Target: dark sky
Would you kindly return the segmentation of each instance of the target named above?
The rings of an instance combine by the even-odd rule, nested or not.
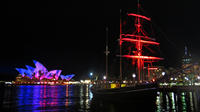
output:
[[[81,76],[85,76],[91,72],[101,74],[104,72],[105,58],[104,52],[105,46],[106,26],[109,26],[109,39],[111,54],[110,54],[113,60],[117,52],[117,40],[119,37],[119,11],[121,8],[123,12],[135,12],[137,0],[97,0],[90,1],[86,0],[67,0],[66,2],[54,1],[9,1],[6,5],[6,16],[3,16],[2,25],[0,50],[1,48],[0,69],[0,80],[9,79],[15,77],[18,73],[13,69],[16,67],[25,67],[25,63],[33,66],[33,59],[37,60],[44,64],[49,69],[47,70],[59,69],[63,70],[62,74],[76,73],[77,77]],[[195,60],[200,55],[199,48],[200,48],[199,41],[199,30],[200,18],[199,13],[200,9],[198,1],[180,0],[141,0],[141,4],[146,16],[151,17],[152,19],[152,23],[155,27],[154,31],[158,34],[156,38],[158,42],[160,42],[161,55],[166,60],[162,62],[167,66],[176,66],[180,61],[181,56],[183,55],[184,45],[187,44]],[[110,60],[110,66],[114,65],[114,61]]]

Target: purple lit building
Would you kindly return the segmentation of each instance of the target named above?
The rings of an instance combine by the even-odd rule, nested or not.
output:
[[[26,69],[24,68],[16,68],[16,69],[22,77],[27,77],[31,79],[35,79],[40,80],[44,79],[57,80],[62,79],[60,80],[65,80],[69,81],[70,80],[75,76],[74,74],[68,75],[61,75],[62,70],[54,70],[48,71],[46,67],[39,62],[34,60],[33,61],[35,65],[35,68],[31,66],[27,65],[26,64]]]

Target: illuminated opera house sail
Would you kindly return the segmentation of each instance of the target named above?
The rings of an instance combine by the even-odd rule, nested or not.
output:
[[[45,80],[64,80],[68,81],[72,79],[75,75],[74,74],[66,75],[61,75],[62,70],[54,70],[48,71],[46,67],[41,64],[40,62],[33,60],[33,61],[35,65],[35,67],[34,67],[27,65],[26,64],[26,69],[24,68],[16,68],[16,69],[19,73],[21,75],[21,79],[22,78],[30,79],[38,81]]]

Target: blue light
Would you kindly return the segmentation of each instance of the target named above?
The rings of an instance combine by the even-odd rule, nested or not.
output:
[[[27,65],[25,65],[28,70],[32,72],[33,72],[35,68],[31,66]]]
[[[26,69],[22,68],[16,68],[16,69],[22,76],[23,78],[25,75]]]
[[[67,106],[71,105],[73,103],[73,99],[69,98],[72,96],[73,96],[73,89],[69,89],[68,87],[64,86],[46,86],[43,85],[39,86],[17,86],[17,102],[16,102],[18,109],[17,107],[17,111],[32,111],[36,112],[47,111],[58,111],[58,108],[54,108],[57,107],[63,107],[61,110],[62,112],[62,109],[66,109],[64,107]],[[66,97],[67,95],[67,99]],[[67,104],[69,105],[66,105]],[[50,107],[52,108],[49,108]]]
[[[67,76],[61,75],[60,76],[63,81],[64,79],[68,81],[72,79],[75,75],[73,74],[69,75],[65,75]]]

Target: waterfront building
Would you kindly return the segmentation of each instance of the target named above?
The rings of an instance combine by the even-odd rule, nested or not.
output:
[[[188,81],[192,83],[196,82],[197,80],[198,82],[198,78],[200,74],[200,67],[199,63],[196,62],[197,61],[192,60],[192,57],[189,51],[187,46],[185,46],[184,53],[184,55],[182,59],[182,68],[183,70],[184,68],[183,73],[184,74],[180,75],[181,79],[186,81],[186,82]],[[192,67],[189,67],[190,66],[192,65]],[[194,64],[195,61],[196,63]],[[187,68],[188,66],[189,68]],[[186,68],[188,69],[185,69]]]
[[[192,61],[192,57],[190,53],[189,54],[188,49],[186,45],[184,51],[184,56],[182,58],[182,68],[186,68],[191,65]],[[186,70],[188,71],[184,71],[186,72],[190,72],[192,70]]]
[[[16,69],[19,73],[19,74],[16,78],[16,83],[23,83],[27,82],[31,83],[36,82],[50,82],[55,81],[53,82],[57,81],[58,82],[69,81],[76,75],[72,74],[68,75],[63,75],[61,74],[62,70],[54,70],[48,71],[46,67],[39,62],[34,60],[33,61],[35,65],[35,68],[31,66],[27,65],[26,64],[26,69],[24,68],[16,68]]]

